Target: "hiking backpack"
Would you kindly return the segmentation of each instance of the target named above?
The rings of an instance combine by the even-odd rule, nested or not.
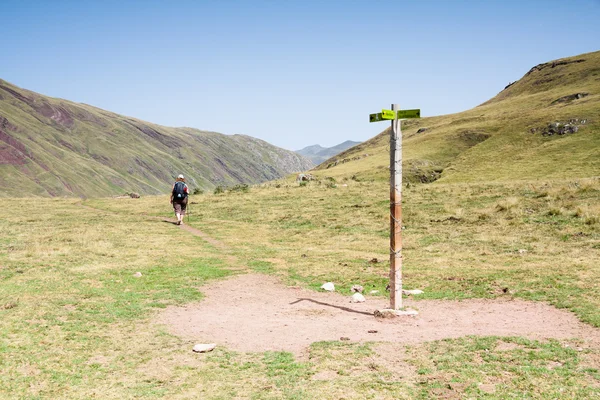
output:
[[[186,184],[185,183],[181,181],[177,181],[174,186],[173,191],[173,199],[176,200],[182,200],[186,198],[187,197],[187,193],[185,191]]]

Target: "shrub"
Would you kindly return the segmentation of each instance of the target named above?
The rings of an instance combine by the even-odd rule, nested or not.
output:
[[[221,194],[225,192],[225,188],[224,187],[219,185],[215,188],[213,193],[216,195]]]
[[[192,193],[194,195],[200,195],[204,194],[204,190],[200,188],[195,188]]]
[[[229,192],[241,192],[245,193],[249,192],[249,186],[246,184],[237,184],[229,189]]]

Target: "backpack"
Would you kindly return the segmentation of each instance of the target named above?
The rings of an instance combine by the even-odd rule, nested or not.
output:
[[[179,201],[184,200],[187,196],[188,195],[185,191],[186,184],[185,183],[181,181],[177,181],[174,186],[172,194],[173,194],[173,199],[177,201]]]

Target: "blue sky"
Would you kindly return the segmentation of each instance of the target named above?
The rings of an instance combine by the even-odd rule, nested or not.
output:
[[[346,140],[365,141],[387,127],[386,123],[368,124],[368,114],[397,103],[403,108],[421,108],[423,117],[458,112],[474,107],[497,94],[507,84],[522,77],[534,65],[555,59],[600,50],[600,0],[444,1],[184,1],[50,1],[0,0],[0,77],[19,86],[47,95],[84,103],[167,126],[185,126],[231,134],[247,134],[293,151],[312,144],[332,146]]]

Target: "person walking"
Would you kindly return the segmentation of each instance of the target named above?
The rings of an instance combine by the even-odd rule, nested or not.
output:
[[[183,224],[183,218],[186,212],[187,205],[188,201],[189,190],[184,177],[181,173],[177,178],[177,179],[173,186],[170,199],[170,202],[173,206],[175,214],[177,218],[177,225]]]

